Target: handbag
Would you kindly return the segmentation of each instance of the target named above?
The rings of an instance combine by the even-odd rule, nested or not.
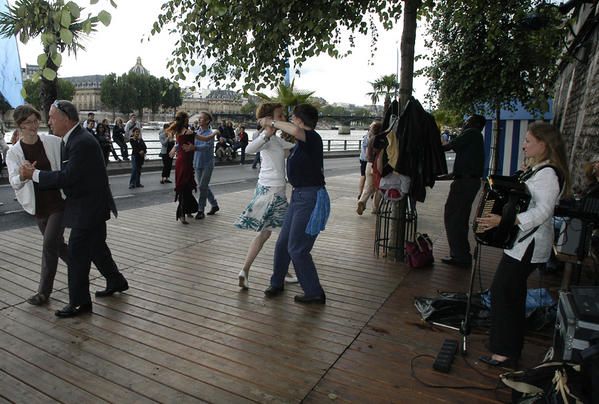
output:
[[[409,266],[413,268],[419,268],[432,265],[434,261],[433,252],[433,245],[431,240],[427,234],[416,233],[414,241],[408,241],[405,246],[407,259]]]

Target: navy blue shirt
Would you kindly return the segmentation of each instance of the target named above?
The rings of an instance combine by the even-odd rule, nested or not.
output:
[[[291,149],[291,153],[287,160],[287,176],[290,184],[294,187],[325,186],[323,163],[323,144],[320,136],[315,130],[305,130],[306,139],[305,142],[297,140],[296,145]]]

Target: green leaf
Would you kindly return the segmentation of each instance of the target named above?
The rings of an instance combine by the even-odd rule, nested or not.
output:
[[[26,87],[22,87],[21,92],[21,94],[24,99],[27,98],[27,92],[25,88]]]
[[[38,66],[43,67],[45,66],[49,56],[44,53],[41,54],[39,54],[37,58],[37,62]]]
[[[111,21],[111,14],[104,10],[102,10],[97,16],[99,21],[105,26],[106,26],[110,25]]]
[[[68,29],[72,21],[71,13],[66,7],[62,10],[61,15],[61,23],[60,21],[61,26]]]
[[[57,68],[61,66],[62,60],[62,56],[60,53],[56,53],[52,55],[52,61],[56,66]]]
[[[110,0],[110,2],[112,6],[112,7],[116,9],[117,7],[117,5],[115,1],[114,0]]]
[[[90,0],[90,4],[92,5],[97,4],[99,0]]]
[[[56,77],[57,75],[56,71],[53,70],[49,68],[44,68],[42,74],[42,75],[45,79],[49,81],[53,81]]]
[[[51,33],[47,32],[43,32],[45,33],[42,33],[41,38],[42,45],[47,46],[55,42],[55,36]]]
[[[73,34],[69,29],[61,28],[60,31],[60,38],[62,42],[68,45],[72,44],[73,40]]]
[[[80,18],[81,9],[77,4],[72,1],[70,1],[64,6],[68,7],[69,10],[71,15],[72,15],[73,19],[77,19]]]
[[[85,34],[89,34],[92,32],[93,26],[91,21],[90,20],[86,20],[83,24],[82,26],[82,30]]]

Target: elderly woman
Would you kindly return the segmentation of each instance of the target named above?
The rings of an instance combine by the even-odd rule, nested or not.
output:
[[[7,163],[10,183],[15,191],[17,199],[25,211],[36,217],[38,226],[43,236],[43,245],[40,282],[37,293],[30,297],[27,301],[33,305],[43,305],[47,302],[52,291],[59,256],[66,264],[67,260],[67,246],[64,241],[63,234],[64,230],[63,219],[64,202],[60,191],[56,189],[50,190],[40,190],[37,183],[29,180],[22,180],[19,173],[19,166],[26,160],[34,164],[39,170],[61,170],[61,138],[52,135],[38,134],[38,130],[41,117],[40,113],[30,105],[23,105],[16,108],[13,114],[15,122],[18,127],[20,138],[8,152],[7,157]]]

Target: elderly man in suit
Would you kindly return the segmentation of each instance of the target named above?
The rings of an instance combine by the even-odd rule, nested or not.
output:
[[[59,317],[73,317],[93,310],[89,290],[89,273],[92,260],[106,280],[107,284],[106,289],[96,292],[96,297],[110,296],[116,292],[121,292],[128,289],[127,281],[119,271],[106,243],[106,220],[109,220],[111,211],[117,216],[117,211],[110,189],[102,151],[98,142],[93,136],[79,125],[79,116],[76,107],[68,101],[56,100],[50,108],[48,122],[55,135],[62,137],[61,171],[41,171],[35,168],[35,162],[24,162],[20,169],[21,178],[34,180],[40,189],[61,188],[66,196],[63,221],[66,227],[70,227],[71,231],[68,246],[68,272],[69,304],[54,314]]]

